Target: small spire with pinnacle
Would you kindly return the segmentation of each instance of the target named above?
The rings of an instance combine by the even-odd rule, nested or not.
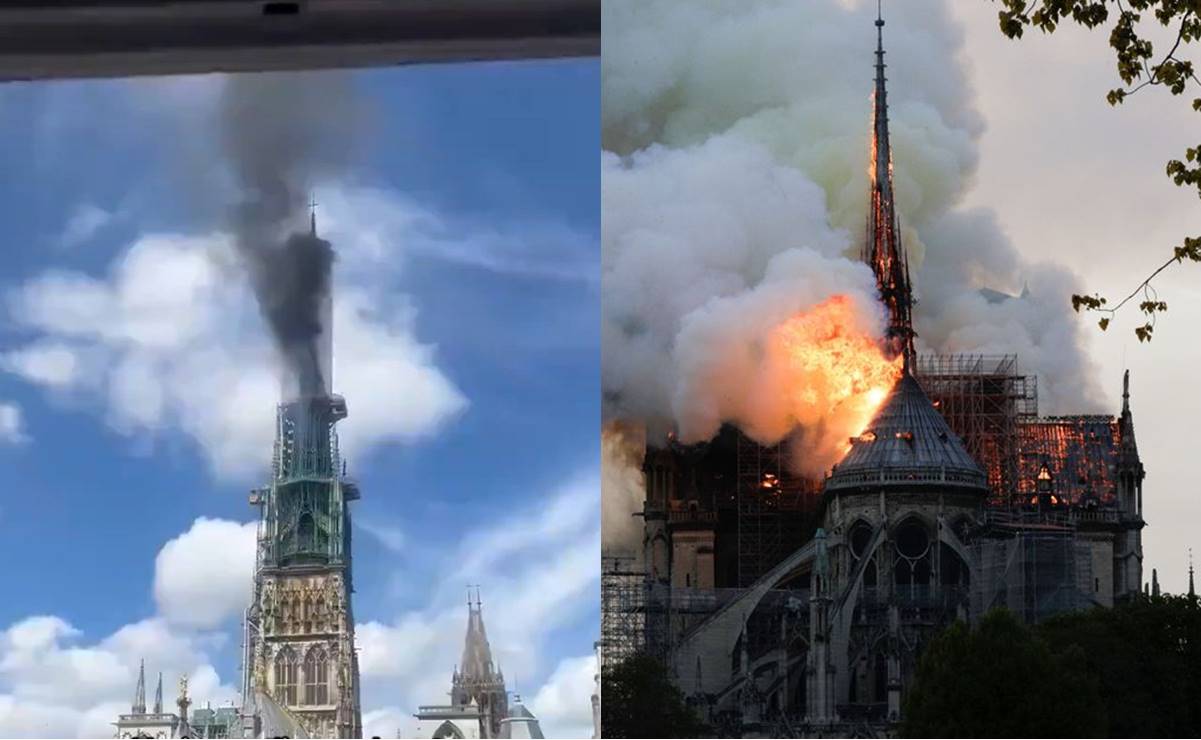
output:
[[[1129,373],[1128,369],[1123,372],[1122,408],[1119,418],[1119,434],[1121,451],[1126,462],[1133,465],[1138,465],[1138,450],[1134,431],[1132,414],[1130,406]]]
[[[154,708],[154,714],[162,714],[162,692],[163,688],[162,677],[162,673],[159,671],[155,695]]]
[[[135,691],[135,695],[131,709],[132,714],[146,714],[145,687],[144,664],[144,658],[140,663],[137,685]]]
[[[317,237],[315,215],[316,208],[318,204],[315,200],[315,196],[311,196],[308,206],[310,209],[310,236]]]
[[[1188,553],[1189,569],[1188,567],[1189,579],[1189,587],[1188,594],[1191,600],[1196,598],[1196,593],[1194,579],[1194,569],[1192,552],[1192,548],[1190,546]]]

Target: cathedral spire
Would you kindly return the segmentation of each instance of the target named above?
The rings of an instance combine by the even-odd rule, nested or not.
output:
[[[501,721],[509,716],[507,694],[503,675],[494,663],[482,616],[482,607],[479,586],[469,586],[467,598],[468,614],[468,624],[461,661],[456,674],[452,680],[452,703],[457,706],[467,706],[474,702],[482,710],[488,730],[480,737],[500,737]],[[473,601],[472,587],[475,591]]]
[[[469,621],[460,666],[462,677],[477,681],[484,681],[492,679],[494,675],[494,666],[490,646],[483,621],[479,587],[476,585],[475,602],[472,601],[470,587],[468,593]]]
[[[1138,461],[1138,451],[1134,431],[1132,415],[1130,404],[1129,379],[1130,377],[1129,370],[1125,370],[1123,379],[1122,407],[1119,422],[1120,448],[1125,458],[1132,462]]]
[[[131,709],[132,714],[146,714],[145,688],[144,659],[140,663],[138,681],[135,691],[135,695]]]
[[[899,223],[896,211],[892,178],[892,160],[888,126],[888,109],[882,32],[885,22],[878,2],[877,41],[873,103],[872,155],[870,166],[871,189],[867,229],[862,257],[872,268],[876,276],[878,292],[889,313],[886,340],[893,355],[903,355],[906,369],[911,365],[914,355],[914,334],[911,317],[912,297],[907,259],[900,241]]]
[[[1189,575],[1189,585],[1188,596],[1192,599],[1196,598],[1196,593],[1194,579],[1194,569],[1192,551],[1191,546],[1189,549],[1189,567],[1188,571]]]
[[[156,688],[153,714],[162,714],[162,675],[161,671],[158,675],[157,687]]]

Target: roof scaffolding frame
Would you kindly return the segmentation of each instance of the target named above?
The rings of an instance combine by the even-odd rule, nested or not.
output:
[[[1038,400],[1037,377],[1020,373],[1016,355],[949,354],[924,354],[917,357],[914,376],[953,431],[963,442],[968,454],[984,468],[988,477],[991,505],[1007,507],[1015,504],[1013,492],[1017,491],[1020,477],[1020,426],[1038,419]]]

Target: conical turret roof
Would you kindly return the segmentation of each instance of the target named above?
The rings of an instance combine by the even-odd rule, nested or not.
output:
[[[834,469],[826,482],[826,490],[834,491],[861,488],[899,487],[926,484],[987,491],[987,479],[984,471],[971,457],[912,375],[906,372],[896,384],[865,431],[852,441],[852,448]]]

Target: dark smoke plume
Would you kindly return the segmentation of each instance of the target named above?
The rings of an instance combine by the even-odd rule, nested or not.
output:
[[[219,107],[221,146],[241,193],[231,219],[238,251],[248,273],[261,311],[272,334],[286,370],[285,396],[318,396],[330,391],[330,282],[334,253],[330,244],[310,232],[306,209],[313,185],[322,178],[335,174],[346,166],[349,147],[355,139],[360,110],[354,98],[350,80],[342,73],[240,75],[227,79]]]

